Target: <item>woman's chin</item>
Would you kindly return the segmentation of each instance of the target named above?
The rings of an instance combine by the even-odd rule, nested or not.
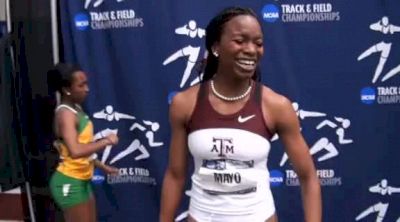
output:
[[[239,69],[236,73],[236,76],[240,78],[241,79],[247,79],[252,78],[255,73],[255,70],[240,70],[239,72]]]

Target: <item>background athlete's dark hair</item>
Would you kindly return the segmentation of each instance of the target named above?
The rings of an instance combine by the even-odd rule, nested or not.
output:
[[[62,95],[62,88],[65,87],[70,87],[72,82],[73,77],[73,73],[77,71],[81,71],[82,69],[77,65],[66,63],[58,63],[51,69],[47,72],[47,81],[49,89],[50,92],[54,92],[59,91]]]
[[[205,42],[206,48],[208,52],[207,58],[203,67],[204,74],[202,80],[203,82],[208,80],[212,78],[215,74],[217,70],[218,64],[218,58],[213,55],[212,51],[212,47],[216,42],[220,41],[220,40],[225,24],[233,18],[237,16],[244,15],[248,15],[253,17],[258,20],[256,15],[253,10],[249,8],[235,7],[230,7],[224,9],[215,16],[209,23],[206,28],[206,37]],[[252,78],[257,81],[260,81],[261,75],[259,67],[257,66],[255,73]]]
[[[77,71],[83,70],[77,65],[66,63],[58,63],[47,72],[47,80],[49,95],[46,105],[42,109],[44,115],[43,120],[43,124],[44,130],[48,132],[49,141],[53,141],[58,138],[54,133],[54,119],[55,113],[54,111],[56,107],[60,102],[60,96],[63,94],[62,89],[64,87],[70,87],[73,79],[73,74]],[[45,154],[47,162],[47,166],[49,170],[48,176],[52,175],[54,171],[55,171],[59,161],[59,154],[56,148],[53,148],[48,150]],[[53,143],[50,143],[49,146],[54,147]],[[59,92],[58,96],[55,92]]]

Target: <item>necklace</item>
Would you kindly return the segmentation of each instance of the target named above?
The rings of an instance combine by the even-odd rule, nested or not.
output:
[[[210,82],[212,91],[215,96],[223,100],[228,101],[235,101],[240,100],[244,98],[251,92],[252,87],[251,83],[245,92],[238,96],[230,97],[225,96],[221,94],[215,89],[214,82],[212,79]]]

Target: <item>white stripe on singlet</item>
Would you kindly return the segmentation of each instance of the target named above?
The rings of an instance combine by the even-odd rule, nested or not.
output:
[[[71,111],[75,114],[79,113],[78,112],[78,111],[71,107],[65,104],[62,104],[58,106],[55,110],[55,112],[58,112],[61,108],[65,108]]]

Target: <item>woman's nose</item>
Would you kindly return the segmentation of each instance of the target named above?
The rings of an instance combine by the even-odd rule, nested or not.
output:
[[[249,43],[245,45],[245,50],[243,50],[247,53],[251,54],[255,54],[257,51],[257,47],[256,45],[252,43]]]

